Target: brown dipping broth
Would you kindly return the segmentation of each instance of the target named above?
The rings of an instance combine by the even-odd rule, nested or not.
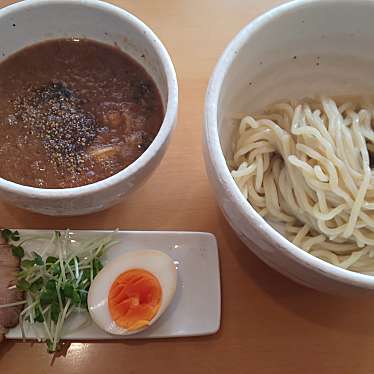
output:
[[[0,63],[0,130],[2,137],[0,144],[0,177],[24,185],[43,188],[64,188],[81,186],[99,181],[117,173],[134,161],[147,149],[159,131],[164,115],[162,103],[157,87],[143,67],[117,48],[90,40],[60,39],[37,44],[19,51]]]

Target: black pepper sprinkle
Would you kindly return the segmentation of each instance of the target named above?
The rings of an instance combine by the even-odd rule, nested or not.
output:
[[[51,159],[55,165],[58,172],[63,175],[65,172],[70,173],[80,173],[84,171],[84,166],[86,159],[86,147],[92,143],[97,134],[97,127],[95,117],[82,108],[83,101],[77,96],[62,82],[52,82],[47,85],[39,88],[30,87],[24,96],[19,96],[13,101],[14,111],[14,116],[8,124],[22,126],[25,132],[39,138],[47,154]]]

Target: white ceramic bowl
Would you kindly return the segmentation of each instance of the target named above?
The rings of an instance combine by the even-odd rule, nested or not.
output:
[[[0,198],[22,208],[49,215],[80,215],[102,210],[120,201],[127,193],[140,185],[150,176],[161,160],[166,149],[171,132],[176,123],[178,100],[178,89],[175,71],[168,53],[158,38],[146,25],[134,16],[123,10],[107,3],[93,0],[80,1],[76,0],[26,0],[0,10],[0,61],[26,46],[46,40],[67,37],[76,37],[87,38],[118,46],[142,65],[154,79],[160,91],[165,110],[165,117],[158,134],[150,146],[136,161],[120,172],[102,181],[76,188],[58,189],[42,189],[19,185],[0,178]]]
[[[348,294],[374,291],[374,277],[343,270],[308,254],[291,243],[261,218],[241,194],[230,174],[225,159],[231,157],[233,114],[253,112],[279,99],[309,96],[324,93],[330,95],[374,93],[373,71],[374,67],[374,30],[372,23],[374,16],[374,2],[367,0],[327,0],[301,1],[297,0],[275,8],[251,22],[237,35],[225,50],[215,69],[207,91],[205,111],[205,143],[204,148],[207,172],[220,206],[229,222],[246,245],[267,264],[296,281],[319,290]]]

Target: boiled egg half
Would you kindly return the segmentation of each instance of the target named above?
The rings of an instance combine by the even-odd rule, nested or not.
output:
[[[166,254],[160,251],[152,250],[139,250],[121,255],[105,265],[92,282],[88,295],[88,308],[93,321],[102,329],[112,334],[121,335],[128,335],[142,331],[154,323],[163,313],[171,302],[176,291],[177,279],[176,267],[172,259]]]

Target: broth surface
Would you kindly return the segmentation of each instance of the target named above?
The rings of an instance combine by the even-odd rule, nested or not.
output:
[[[37,44],[21,50],[0,63],[0,177],[24,185],[45,188],[64,188],[81,186],[99,181],[119,172],[135,160],[146,150],[157,134],[163,121],[164,112],[159,92],[155,84],[143,67],[117,48],[90,40],[60,39]]]

